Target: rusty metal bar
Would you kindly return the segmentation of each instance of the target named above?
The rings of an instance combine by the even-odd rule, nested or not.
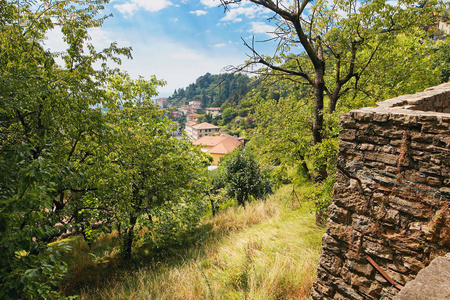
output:
[[[367,257],[368,262],[385,278],[389,283],[399,290],[401,290],[403,287],[404,286],[396,282],[372,259],[373,258]]]

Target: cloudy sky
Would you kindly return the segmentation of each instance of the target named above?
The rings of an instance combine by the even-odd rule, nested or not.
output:
[[[228,65],[239,65],[245,62],[249,52],[243,44],[241,37],[251,41],[252,35],[257,40],[267,40],[270,36],[270,32],[274,30],[274,24],[267,21],[271,14],[263,9],[247,2],[237,6],[231,7],[226,13],[218,0],[112,0],[105,8],[105,13],[112,13],[114,16],[106,21],[103,27],[91,32],[93,44],[99,47],[105,46],[114,41],[118,42],[120,46],[131,46],[133,50],[133,61],[124,61],[122,68],[126,70],[134,77],[141,75],[147,77],[153,75],[168,82],[165,87],[159,88],[160,96],[170,96],[176,88],[185,87],[207,72],[218,74]],[[272,54],[275,45],[273,42],[257,43],[257,48],[264,54]]]

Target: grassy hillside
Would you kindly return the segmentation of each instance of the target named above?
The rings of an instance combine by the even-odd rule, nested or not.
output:
[[[207,220],[199,232],[192,234],[199,240],[190,247],[182,247],[166,255],[161,255],[144,266],[133,268],[116,276],[109,276],[107,281],[90,288],[83,288],[81,299],[307,299],[310,288],[315,277],[323,229],[315,225],[315,219],[311,203],[304,202],[300,204],[290,194],[293,186],[284,186],[266,201],[258,201],[250,203],[245,210],[241,207],[231,207],[214,218]],[[105,269],[95,277],[105,275]]]

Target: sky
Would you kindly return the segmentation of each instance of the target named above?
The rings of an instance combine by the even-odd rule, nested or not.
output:
[[[240,38],[251,42],[253,35],[256,41],[263,41],[272,37],[271,33],[275,28],[275,23],[266,20],[272,16],[268,11],[249,2],[245,1],[238,5],[232,6],[226,12],[218,0],[112,0],[105,7],[104,14],[112,13],[113,17],[107,19],[101,28],[96,28],[90,32],[94,46],[101,48],[107,47],[111,42],[117,42],[119,46],[126,47],[132,46],[132,60],[124,59],[121,68],[129,72],[132,77],[136,78],[141,75],[147,78],[152,75],[167,82],[166,86],[158,88],[161,97],[171,96],[175,89],[184,88],[206,73],[217,74],[221,73],[225,67],[230,65],[237,66],[243,64],[250,53]],[[54,31],[48,37],[47,45],[53,50],[63,47],[61,39],[61,33]],[[272,55],[276,45],[274,41],[256,43],[256,47],[261,54]]]

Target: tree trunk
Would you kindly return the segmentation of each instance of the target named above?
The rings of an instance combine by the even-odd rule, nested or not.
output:
[[[125,238],[124,245],[124,259],[126,260],[130,260],[132,256],[132,245],[134,237],[134,228],[136,224],[137,219],[138,218],[132,215],[134,214],[130,214],[130,227],[128,230],[128,232]]]
[[[216,208],[215,203],[211,196],[211,194],[210,196],[208,192],[208,195],[210,202],[212,210],[212,212],[213,218],[216,214]]]
[[[316,75],[314,85],[314,116],[312,132],[313,134],[313,144],[316,145],[322,142],[323,122],[324,95],[325,90],[324,73],[325,67],[324,65],[316,70]],[[314,176],[314,181],[323,181],[327,176],[326,164],[325,166],[320,166],[320,168]]]

